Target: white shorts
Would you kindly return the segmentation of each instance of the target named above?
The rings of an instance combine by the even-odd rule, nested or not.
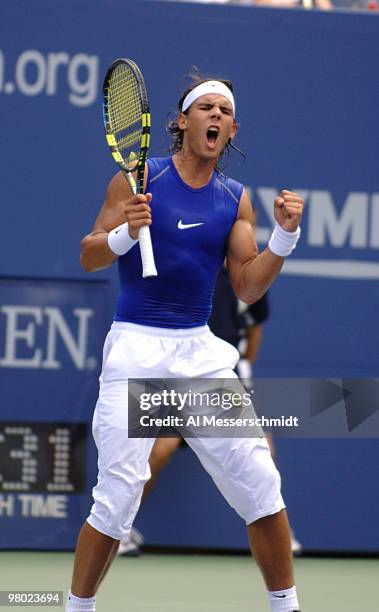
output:
[[[100,378],[100,389],[93,420],[93,434],[98,450],[98,481],[93,490],[94,503],[87,521],[95,529],[115,539],[121,539],[128,535],[139,507],[144,485],[150,478],[149,458],[155,438],[128,438],[128,413],[127,408],[128,378],[237,378],[233,370],[239,358],[238,351],[231,345],[213,335],[207,326],[183,330],[147,327],[129,323],[115,322],[107,336],[104,347],[102,372]],[[204,438],[188,437],[186,440],[227,501],[248,524],[279,511],[285,507],[280,491],[280,476],[271,458],[266,438]]]

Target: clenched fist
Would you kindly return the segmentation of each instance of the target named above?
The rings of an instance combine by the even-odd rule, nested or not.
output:
[[[290,232],[294,232],[300,224],[304,206],[304,201],[298,194],[287,190],[282,190],[279,196],[274,200],[274,214],[276,222],[286,231]]]
[[[128,223],[130,236],[134,239],[137,239],[139,229],[143,226],[152,224],[152,222],[150,203],[153,196],[149,193],[143,194],[134,195],[125,201],[124,210],[125,219]]]

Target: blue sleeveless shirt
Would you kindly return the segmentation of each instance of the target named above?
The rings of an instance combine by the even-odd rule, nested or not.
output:
[[[148,179],[146,191],[152,193],[151,209],[152,213],[151,235],[158,276],[143,279],[139,245],[135,246],[118,260],[121,287],[115,316],[115,320],[165,328],[188,328],[205,325],[211,313],[213,292],[217,276],[225,258],[227,238],[236,218],[243,185],[215,171],[208,184],[200,188],[192,188],[182,180],[171,158],[153,158],[148,160]]]

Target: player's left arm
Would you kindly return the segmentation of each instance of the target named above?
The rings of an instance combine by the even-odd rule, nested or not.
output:
[[[259,254],[255,236],[254,221],[254,213],[251,201],[246,190],[244,190],[241,198],[237,217],[229,236],[227,248],[227,263],[230,279],[234,290],[238,298],[249,304],[256,302],[266,292],[281,270],[285,257],[274,253],[272,249],[281,252],[283,243],[286,251],[286,240],[290,244],[293,237],[295,243],[302,215],[304,203],[301,197],[297,194],[284,189],[274,201],[274,216],[278,227],[274,231],[277,237],[274,241],[270,240],[271,250],[269,246]],[[278,239],[280,244],[277,249]]]

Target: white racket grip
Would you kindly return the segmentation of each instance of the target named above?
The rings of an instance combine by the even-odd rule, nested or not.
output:
[[[150,231],[148,226],[144,226],[140,228],[138,235],[141,255],[143,270],[142,278],[152,277],[157,276],[157,272],[155,264],[153,251],[151,239]]]

